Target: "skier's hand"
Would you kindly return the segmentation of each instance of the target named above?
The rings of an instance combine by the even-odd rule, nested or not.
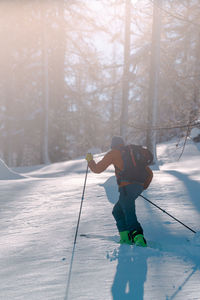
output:
[[[85,159],[86,159],[88,163],[92,160],[93,160],[93,155],[91,153],[87,153]]]

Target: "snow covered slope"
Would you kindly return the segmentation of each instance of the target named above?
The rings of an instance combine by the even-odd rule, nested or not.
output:
[[[25,177],[15,172],[9,168],[8,167],[0,158],[0,180],[13,180],[25,178]]]
[[[152,185],[144,195],[193,229],[199,233],[195,234],[141,198],[137,199],[137,211],[139,219],[144,228],[146,238],[160,243],[165,250],[135,247],[117,244],[118,237],[115,224],[112,215],[112,208],[118,196],[117,188],[112,167],[102,174],[89,173],[85,195],[79,230],[79,234],[91,233],[92,238],[86,238],[78,235],[73,264],[71,281],[68,300],[125,300],[129,299],[160,300],[169,299],[200,300],[200,243],[199,239],[200,223],[200,175],[199,170],[200,162],[199,149],[191,141],[187,146],[181,159],[177,162],[178,154],[173,143],[166,143],[159,146],[158,153],[160,170],[155,170]],[[72,161],[33,168],[18,169],[21,173],[21,179],[0,180],[0,223],[0,300],[64,300],[66,296],[66,289],[76,227],[80,205],[86,168],[84,158]],[[98,154],[96,161],[102,156]]]

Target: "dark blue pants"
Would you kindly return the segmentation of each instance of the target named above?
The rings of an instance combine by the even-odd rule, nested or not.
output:
[[[119,190],[120,194],[118,202],[115,205],[113,209],[112,213],[116,221],[116,224],[119,232],[126,231],[136,230],[140,233],[144,233],[141,226],[137,219],[136,215],[135,206],[135,201],[140,194],[142,193],[143,189],[142,185],[136,184],[130,184],[124,187],[120,187]]]

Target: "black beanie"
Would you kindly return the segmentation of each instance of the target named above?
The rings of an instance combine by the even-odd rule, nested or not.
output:
[[[124,145],[124,141],[122,137],[118,136],[113,136],[111,143],[111,149],[114,148],[116,148],[117,149],[119,145]]]

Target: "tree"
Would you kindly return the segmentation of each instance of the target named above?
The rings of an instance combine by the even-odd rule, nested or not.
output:
[[[124,63],[123,72],[122,93],[122,105],[121,109],[120,130],[120,135],[126,140],[127,131],[128,119],[128,110],[129,90],[129,78],[130,58],[130,39],[131,9],[131,4],[130,0],[126,0],[125,5],[125,30],[124,51]]]
[[[161,0],[154,0],[153,13],[152,37],[152,43],[150,73],[149,93],[148,108],[148,122],[147,137],[146,144],[148,149],[153,153],[154,159],[154,164],[156,160],[156,131],[152,129],[154,128],[156,124],[157,112],[158,92],[159,88],[158,83],[159,78],[160,62],[159,64],[160,56],[160,33],[161,19],[160,8],[158,7],[158,3],[161,8],[162,2],[161,4]]]
[[[49,103],[49,62],[48,43],[47,30],[48,26],[47,21],[47,11],[45,2],[44,1],[40,4],[41,6],[41,23],[42,25],[41,36],[42,61],[43,75],[42,96],[42,102],[41,125],[40,140],[41,138],[40,147],[40,164],[47,164],[50,162],[49,157]]]

